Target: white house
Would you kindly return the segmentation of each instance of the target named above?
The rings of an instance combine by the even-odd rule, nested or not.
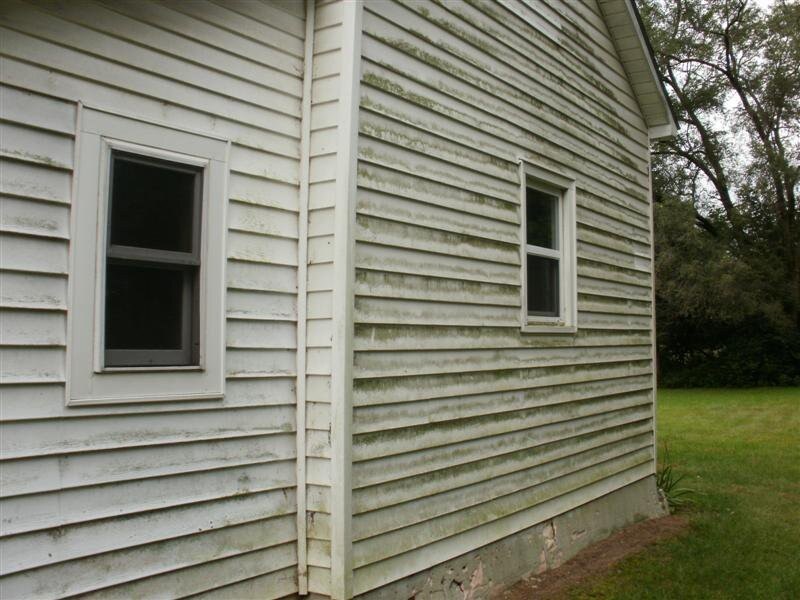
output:
[[[557,564],[614,529],[661,511],[654,484],[653,296],[649,142],[675,129],[631,0],[307,0],[107,0],[4,0],[0,4],[1,358],[2,473],[0,593],[4,599],[73,597],[374,598],[485,597],[523,575]]]

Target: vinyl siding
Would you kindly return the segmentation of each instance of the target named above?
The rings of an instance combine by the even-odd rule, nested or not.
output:
[[[215,596],[277,598],[297,592],[295,500],[295,377],[299,151],[303,61],[304,12],[302,3],[210,2],[153,2],[140,0],[105,3],[5,2],[0,10],[1,146],[0,347],[2,366],[2,594],[4,598],[59,597],[80,594],[108,598],[211,594]],[[227,266],[226,391],[225,400],[66,408],[64,399],[70,209],[77,102],[230,139]]]
[[[648,137],[645,122],[596,3],[515,0],[419,3],[403,0],[364,5],[357,215],[353,454],[353,535],[354,593],[361,594],[536,524],[653,473],[653,389]],[[520,331],[519,178],[517,160],[521,157],[577,181],[578,332],[573,335],[526,334]]]

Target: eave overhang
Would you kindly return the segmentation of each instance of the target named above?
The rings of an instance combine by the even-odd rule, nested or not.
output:
[[[666,92],[659,76],[652,48],[646,34],[638,11],[633,0],[597,0],[619,56],[644,117],[651,140],[674,136],[677,131],[676,122],[667,99]]]

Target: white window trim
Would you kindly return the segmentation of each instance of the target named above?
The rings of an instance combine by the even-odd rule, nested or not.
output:
[[[520,271],[521,293],[520,321],[522,333],[569,334],[577,332],[577,271],[576,260],[577,252],[576,229],[576,181],[520,158],[519,163],[520,189],[520,246],[521,266]],[[556,317],[529,315],[527,309],[528,299],[527,262],[529,254],[559,259],[559,307],[560,315]],[[526,192],[529,187],[557,196],[559,200],[558,221],[558,250],[549,249],[527,244],[527,209]]]
[[[79,105],[78,131],[71,228],[66,397],[69,406],[221,399],[224,395],[224,367],[225,245],[229,141]],[[120,150],[203,168],[203,192],[201,216],[199,315],[200,358],[198,366],[104,367],[104,337],[105,271],[109,174],[108,170],[112,150]]]

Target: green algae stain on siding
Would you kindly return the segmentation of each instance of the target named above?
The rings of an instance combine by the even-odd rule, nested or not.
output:
[[[365,72],[362,78],[362,82],[374,87],[406,99],[414,103],[427,108],[431,110],[440,112],[447,108],[442,105],[422,95],[409,92],[398,83],[389,79],[370,72]]]
[[[650,278],[643,260],[648,244],[646,189],[647,149],[629,118],[632,104],[603,60],[604,46],[589,37],[598,34],[567,4],[559,8],[477,0],[425,3],[400,0],[382,12],[367,5],[360,101],[354,335],[353,430],[356,587],[380,571],[380,580],[417,571],[443,547],[465,551],[466,532],[486,525],[489,532],[504,519],[549,501],[579,503],[585,489],[632,471],[643,474],[652,456],[650,320]],[[576,180],[579,196],[579,331],[573,335],[523,334],[520,330],[520,252],[513,232],[521,225],[517,160],[522,158]]]

